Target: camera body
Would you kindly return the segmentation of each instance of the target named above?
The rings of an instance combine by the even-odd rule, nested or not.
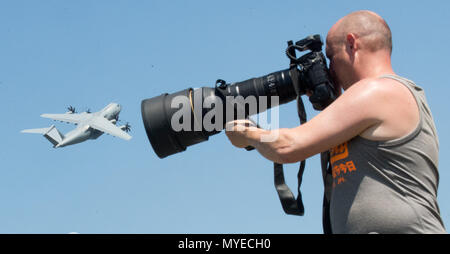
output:
[[[319,35],[313,35],[294,43],[289,40],[286,54],[290,61],[290,68],[272,73],[264,76],[230,84],[218,79],[215,87],[203,87],[195,89],[190,88],[171,94],[165,93],[159,96],[143,100],[141,104],[141,111],[145,129],[150,142],[158,157],[162,158],[183,151],[189,146],[208,140],[209,136],[219,133],[225,126],[226,121],[219,121],[219,125],[213,130],[204,127],[202,119],[207,115],[215,114],[215,122],[218,123],[218,116],[225,116],[232,115],[232,119],[246,118],[251,115],[260,113],[272,107],[292,101],[309,92],[311,93],[310,100],[315,110],[322,110],[336,98],[333,84],[331,80],[322,50],[323,43]],[[218,107],[217,105],[229,105],[229,98],[246,98],[254,97],[256,105],[256,110],[251,110],[245,105],[236,104],[231,107]],[[278,102],[273,105],[269,102],[261,110],[260,103],[260,98],[273,97],[278,97]],[[189,128],[176,129],[173,125],[173,116],[181,116],[180,121]],[[310,50],[310,52],[298,58],[296,56],[296,51],[303,51]],[[215,107],[202,107],[206,101]],[[185,105],[185,107],[178,108],[173,105]]]
[[[322,52],[323,43],[320,35],[312,35],[298,41],[294,45],[292,41],[288,41],[288,47],[286,51],[286,55],[291,61],[290,67],[292,76],[296,76],[295,71],[298,72],[297,84],[294,78],[294,86],[299,87],[296,91],[298,95],[304,95],[308,91],[312,94],[309,99],[312,104],[314,109],[318,110],[322,110],[330,104],[336,99],[336,93],[327,66],[325,57]],[[310,52],[298,58],[296,58],[295,50],[302,51],[310,50]]]

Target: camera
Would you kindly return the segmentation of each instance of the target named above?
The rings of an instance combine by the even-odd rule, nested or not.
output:
[[[245,118],[254,114],[260,113],[272,107],[290,102],[309,92],[311,95],[309,99],[315,110],[322,110],[336,99],[336,92],[333,85],[322,50],[323,43],[320,35],[312,35],[296,42],[288,41],[288,46],[286,50],[286,55],[290,60],[290,67],[286,69],[263,76],[229,84],[222,80],[217,80],[214,87],[189,88],[172,94],[164,93],[155,97],[143,100],[141,104],[142,117],[147,136],[155,152],[160,159],[184,151],[190,146],[208,140],[209,137],[218,133],[225,127],[225,121],[219,121],[218,116],[232,116],[226,120]],[[238,102],[229,107],[230,99],[239,98],[245,99],[253,97],[257,106],[253,108]],[[210,115],[217,128],[206,128],[201,120]],[[260,107],[262,98],[277,97],[276,103],[264,102],[266,107]],[[296,51],[311,51],[298,58],[296,56]],[[187,128],[174,128],[174,123],[180,124]],[[204,107],[205,103],[211,107]]]

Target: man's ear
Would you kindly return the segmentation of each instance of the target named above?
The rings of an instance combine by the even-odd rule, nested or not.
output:
[[[346,38],[347,44],[349,48],[352,53],[355,53],[358,48],[358,46],[356,42],[356,38],[355,34],[351,33],[350,33],[348,34],[347,34]]]

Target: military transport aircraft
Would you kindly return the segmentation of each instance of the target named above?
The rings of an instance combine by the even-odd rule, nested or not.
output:
[[[114,125],[118,122],[118,117],[122,107],[116,103],[111,103],[98,112],[92,113],[88,109],[86,112],[76,113],[74,108],[71,105],[68,109],[69,111],[63,114],[42,114],[41,117],[48,118],[77,125],[77,128],[64,135],[59,132],[54,125],[47,128],[32,129],[22,130],[23,133],[35,133],[42,134],[52,143],[54,148],[62,147],[79,143],[91,139],[96,139],[104,133],[106,133],[129,141],[132,137],[128,133],[130,130],[130,125],[127,123],[121,126]]]

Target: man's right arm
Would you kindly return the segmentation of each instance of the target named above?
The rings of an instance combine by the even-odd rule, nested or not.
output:
[[[348,89],[323,111],[306,123],[295,128],[289,129],[272,130],[271,132],[278,131],[279,138],[273,142],[261,142],[261,135],[271,135],[266,130],[247,131],[247,136],[250,145],[254,146],[262,155],[270,160],[280,163],[292,163],[300,161],[318,153],[325,151],[340,144],[345,142],[358,135],[368,128],[377,124],[381,124],[382,119],[378,108],[385,95],[385,91],[379,87],[376,80],[363,80],[355,84]]]

